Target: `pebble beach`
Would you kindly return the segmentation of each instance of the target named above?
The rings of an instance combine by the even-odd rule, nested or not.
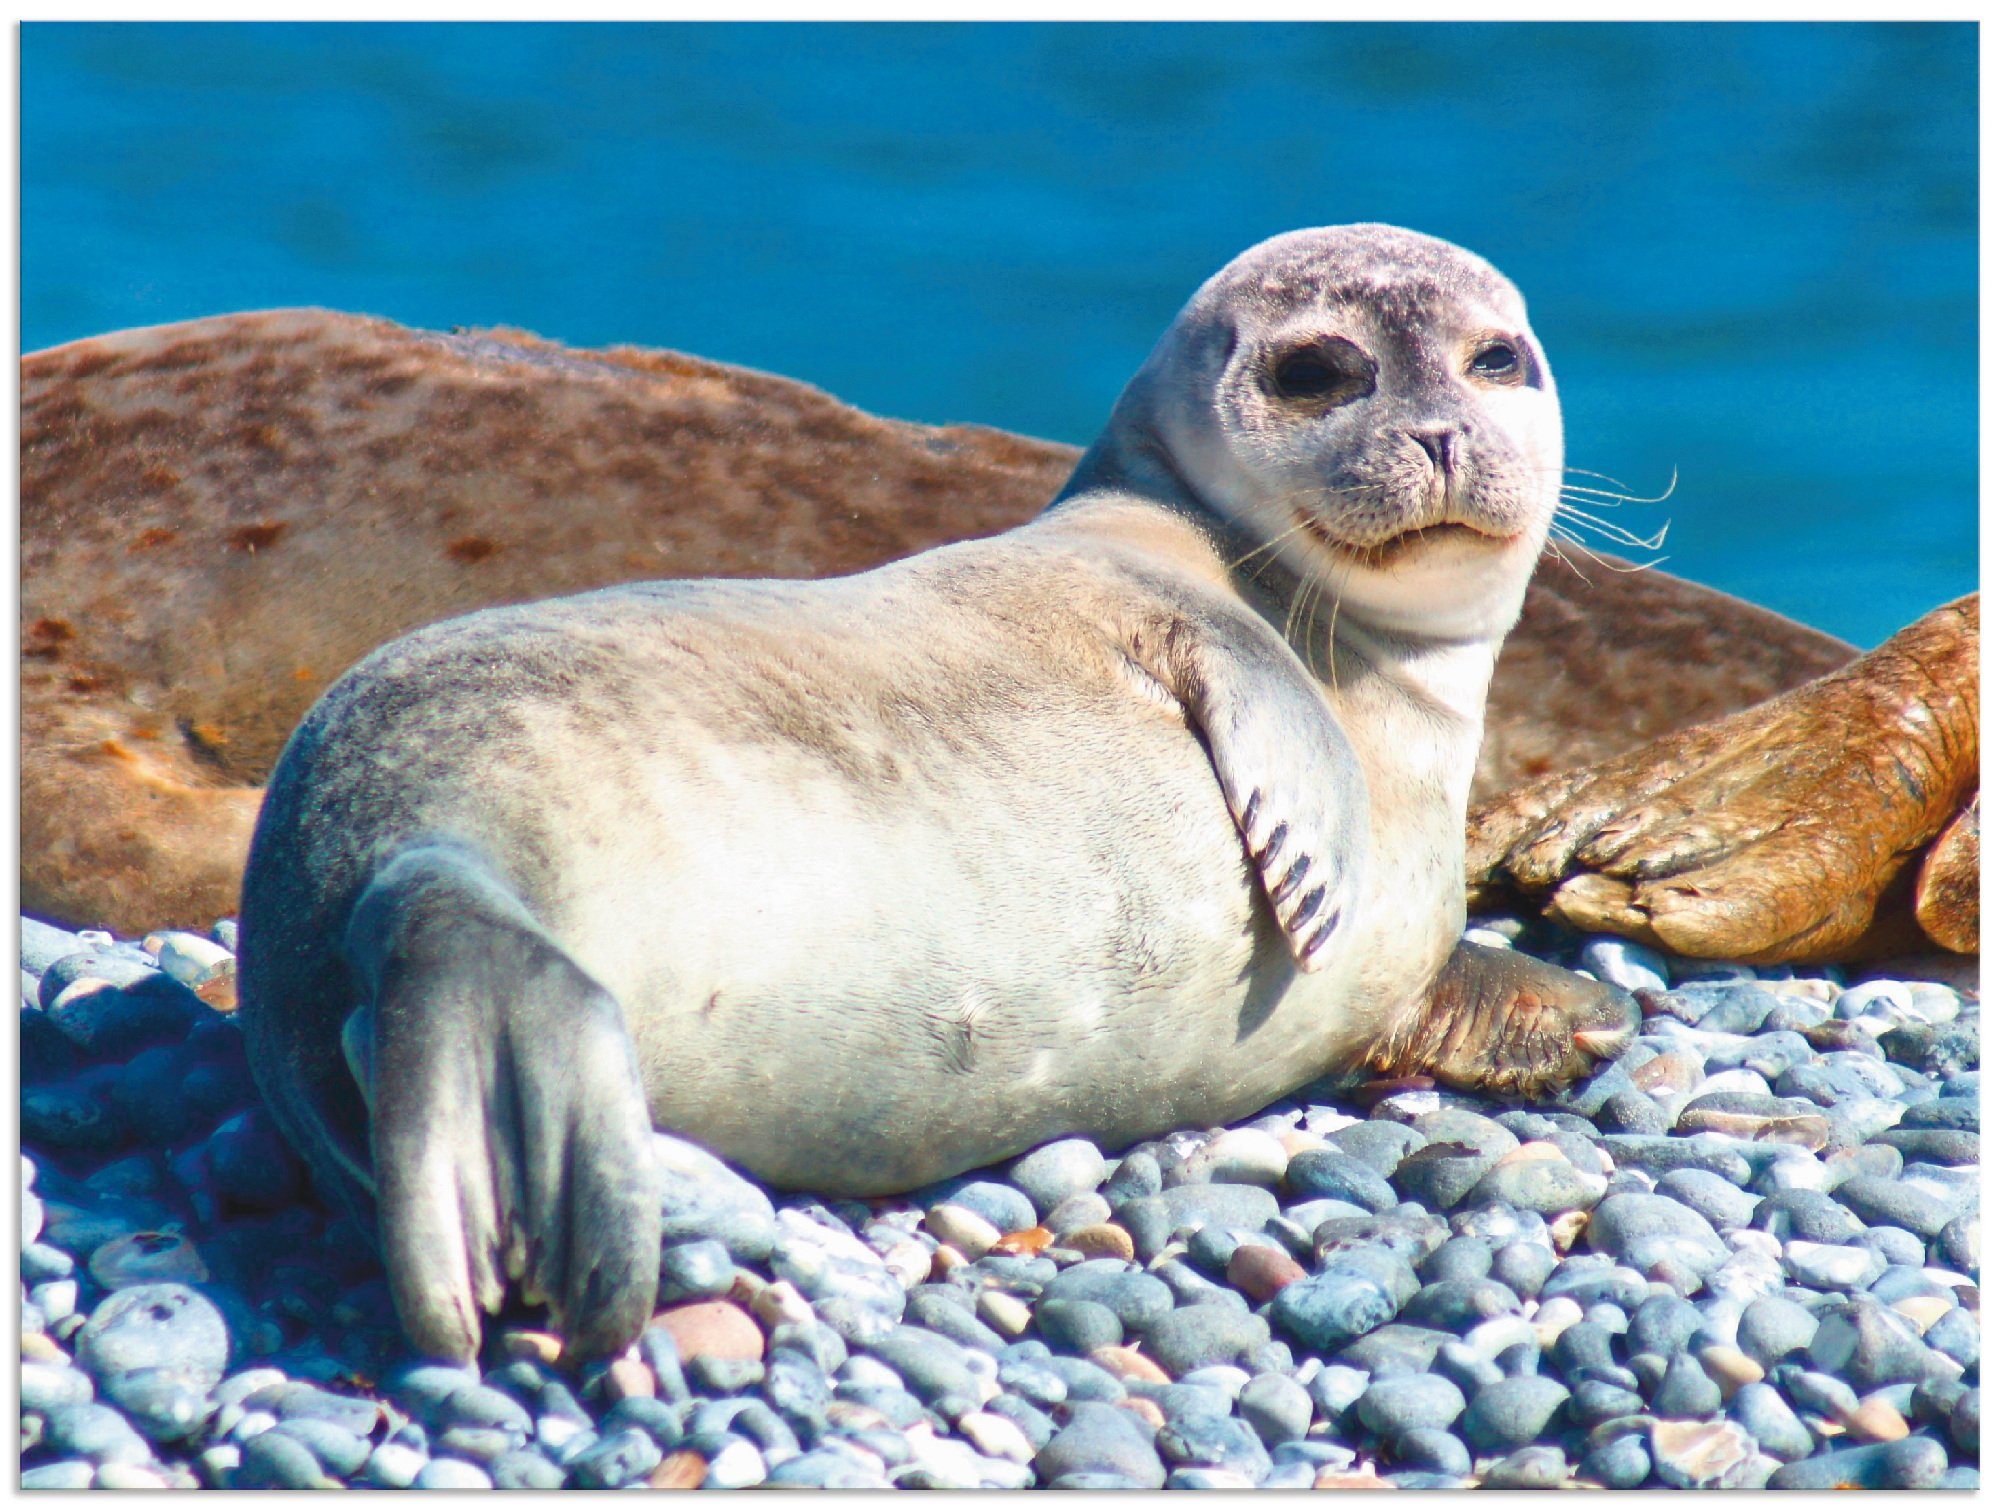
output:
[[[658,1314],[630,1354],[575,1368],[534,1312],[493,1319],[477,1368],[410,1356],[366,1236],[322,1206],[256,1097],[234,1013],[234,925],[127,941],[22,919],[21,1485],[25,1488],[905,1487],[910,1488],[1977,1487],[1980,1443],[1978,993],[1839,967],[1769,969],[1668,959],[1639,946],[1496,916],[1468,931],[1631,989],[1645,1015],[1632,1047],[1589,1080],[1529,1106],[1510,1106],[1421,1084],[1309,1085],[1233,1127],[1184,1129],[1126,1150],[1068,1138],[904,1197],[857,1202],[765,1189],[684,1140],[655,1136],[666,1185]]]

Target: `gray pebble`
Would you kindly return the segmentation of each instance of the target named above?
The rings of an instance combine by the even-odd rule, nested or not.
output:
[[[1378,1380],[1370,1384],[1355,1406],[1360,1422],[1379,1437],[1392,1442],[1410,1432],[1449,1429],[1466,1409],[1466,1398],[1452,1382],[1435,1374],[1423,1373]]]
[[[1814,1439],[1778,1390],[1768,1383],[1756,1382],[1742,1386],[1729,1403],[1729,1413],[1756,1441],[1760,1450],[1782,1462],[1791,1462],[1807,1456],[1814,1450]]]
[[[153,1456],[145,1440],[119,1412],[101,1403],[90,1401],[58,1405],[43,1412],[43,1447],[57,1455],[90,1459],[94,1462],[144,1463]]]
[[[1262,1317],[1216,1305],[1184,1306],[1156,1319],[1144,1329],[1147,1353],[1170,1375],[1176,1377],[1211,1364],[1238,1362],[1270,1339],[1269,1325]]]
[[[1154,1446],[1152,1435],[1134,1414],[1114,1406],[1085,1401],[1072,1406],[1069,1421],[1037,1455],[1034,1467],[1043,1483],[1086,1473],[1105,1474],[1142,1488],[1159,1489],[1166,1483],[1166,1468]]]
[[[1569,1392],[1559,1382],[1541,1377],[1511,1377],[1483,1387],[1467,1405],[1462,1421],[1462,1435],[1475,1453],[1508,1452],[1536,1441],[1568,1399]]]
[[[1652,1460],[1643,1434],[1625,1434],[1588,1449],[1578,1466],[1581,1478],[1599,1483],[1609,1489],[1635,1489],[1641,1486],[1652,1472]]]
[[[735,1276],[734,1262],[724,1244],[710,1239],[668,1244],[662,1249],[657,1304],[662,1306],[680,1301],[716,1297],[727,1293]]]
[[[18,1481],[23,1490],[85,1490],[91,1487],[97,1471],[91,1462],[79,1460],[66,1460],[36,1467],[21,1469]]]
[[[1704,1274],[1728,1258],[1729,1253],[1706,1220],[1690,1208],[1662,1195],[1625,1194],[1607,1197],[1592,1213],[1587,1232],[1592,1248],[1613,1254],[1626,1264],[1643,1271],[1663,1258]]]
[[[1926,1488],[1934,1486],[1947,1468],[1947,1455],[1938,1442],[1918,1435],[1897,1441],[1839,1449],[1787,1464],[1771,1475],[1767,1487],[1779,1489],[1819,1489],[1860,1488],[1869,1489]]]
[[[1108,1308],[1126,1331],[1139,1331],[1174,1308],[1174,1295],[1167,1285],[1154,1275],[1137,1271],[1121,1261],[1109,1258],[1085,1261],[1062,1272],[1043,1289],[1040,1305],[1068,1301],[1091,1301]],[[1183,1189],[1200,1189],[1205,1187],[1179,1187]]]
[[[1246,1384],[1237,1398],[1237,1409],[1268,1447],[1303,1438],[1311,1423],[1313,1403],[1305,1388],[1286,1374],[1273,1372],[1258,1375]]]

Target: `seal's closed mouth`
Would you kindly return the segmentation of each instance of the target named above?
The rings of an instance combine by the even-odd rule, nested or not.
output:
[[[1374,544],[1363,545],[1337,537],[1321,520],[1301,515],[1301,520],[1308,532],[1337,551],[1360,558],[1371,564],[1382,564],[1430,544],[1452,539],[1504,546],[1516,537],[1496,535],[1461,522],[1444,522],[1402,531]]]

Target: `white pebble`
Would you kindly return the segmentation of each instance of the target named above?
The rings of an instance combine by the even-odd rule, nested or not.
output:
[[[703,1487],[721,1489],[750,1487],[763,1482],[766,1476],[766,1465],[759,1450],[748,1441],[736,1440],[724,1447],[709,1464]]]
[[[363,1475],[369,1482],[388,1489],[408,1489],[428,1461],[424,1454],[413,1447],[400,1443],[384,1443],[374,1449],[363,1469]]]
[[[166,974],[192,988],[234,970],[234,956],[220,945],[192,933],[170,932],[149,938],[148,946],[158,939],[157,951],[160,967]]]
[[[932,1235],[974,1260],[981,1258],[998,1242],[1003,1234],[990,1222],[969,1208],[945,1202],[929,1209],[925,1218],[925,1226]]]
[[[1018,1463],[1030,1463],[1036,1451],[1019,1426],[1007,1418],[987,1412],[971,1412],[959,1419],[958,1428],[981,1455]]]

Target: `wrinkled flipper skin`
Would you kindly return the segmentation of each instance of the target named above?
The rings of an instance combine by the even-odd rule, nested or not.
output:
[[[1977,793],[1931,846],[1916,879],[1915,914],[1919,925],[1934,944],[1956,953],[1967,954],[1979,952],[1979,850],[1980,832],[1979,797]]]
[[[1938,609],[1851,664],[1752,709],[1649,744],[1596,766],[1539,781],[1482,806],[1468,820],[1468,878],[1476,905],[1525,897],[1574,928],[1622,933],[1681,955],[1769,962],[1872,957],[1916,944],[1909,903],[1914,872],[1932,842],[1973,798],[1978,786],[1978,599],[1976,594]],[[1975,848],[1945,832],[1954,850],[1941,857],[1918,913],[1938,920],[1930,935],[1945,947],[1976,948]]]
[[[1282,936],[1300,970],[1311,972],[1326,962],[1367,860],[1367,793],[1361,767],[1321,688],[1280,635],[1248,609],[1214,604],[1157,623],[1136,622],[1126,636],[1126,652],[1184,708],[1208,749],[1220,785]]]
[[[1424,1001],[1364,1059],[1367,1069],[1394,1078],[1425,1074],[1448,1087],[1500,1096],[1530,1097],[1580,1078],[1601,1062],[1616,1056],[1631,1042],[1642,1018],[1636,1000],[1624,991],[1517,952],[1460,941]]]
[[[474,857],[440,846],[408,849],[382,868],[354,908],[345,948],[364,1001],[341,1036],[368,1103],[381,1245],[399,1315],[413,1344],[426,1355],[469,1361],[479,1352],[481,1311],[497,1311],[512,1279],[530,1303],[547,1302],[573,1356],[602,1357],[634,1342],[650,1316],[657,1287],[660,1207],[650,1153],[651,1128],[632,1044],[617,1003],[553,942],[514,896]]]

